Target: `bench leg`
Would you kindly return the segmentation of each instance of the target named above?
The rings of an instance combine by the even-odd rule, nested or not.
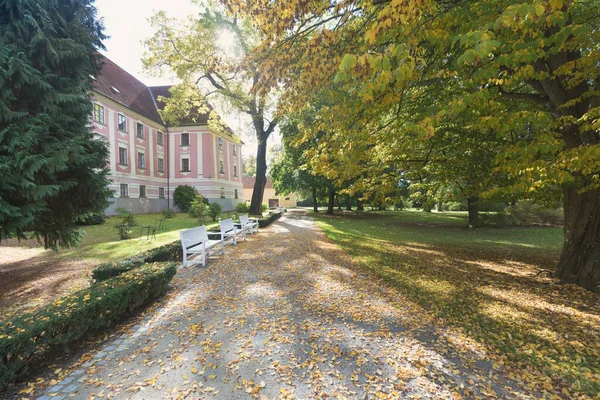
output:
[[[183,250],[183,267],[186,268],[187,266],[187,255],[185,250]]]
[[[222,255],[225,255],[225,248],[224,239],[222,236],[221,240],[222,248]]]
[[[202,245],[202,266],[205,267],[206,265],[206,247],[204,242]]]

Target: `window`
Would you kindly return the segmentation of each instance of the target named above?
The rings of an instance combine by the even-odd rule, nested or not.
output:
[[[235,199],[238,199],[239,197],[238,193],[238,189],[234,189],[234,193]]]
[[[285,200],[290,200],[290,198],[288,197],[286,197]]]
[[[161,187],[159,189],[159,197],[160,199],[164,199],[165,197],[165,189]]]
[[[104,107],[98,104],[94,104],[94,112],[93,117],[95,122],[97,122],[101,124],[105,124],[105,118],[104,120],[105,114]]]
[[[128,185],[126,184],[120,184],[120,196],[123,197],[128,197]]]
[[[122,147],[119,147],[119,164],[124,165],[128,165],[127,154],[127,149]]]
[[[225,191],[224,187],[221,187],[220,192],[220,196],[221,198],[225,198]]]
[[[144,185],[140,185],[139,188],[139,197],[141,198],[145,198],[146,196],[146,186]]]
[[[181,136],[181,146],[189,146],[189,133],[182,133]]]
[[[127,131],[126,117],[124,115],[120,114],[118,114],[118,130],[125,132]]]
[[[163,133],[159,131],[157,133],[157,144],[162,146],[163,144]]]
[[[164,172],[164,159],[162,158],[158,158],[158,171],[160,172]]]
[[[143,139],[144,139],[144,128],[143,124],[139,123],[137,123],[137,137]]]
[[[222,160],[220,160],[220,168],[219,172],[222,174],[224,174],[224,164]]]
[[[233,165],[235,166],[233,167],[234,173],[233,172],[234,177],[237,177],[238,176],[237,171],[237,166]]]
[[[181,172],[190,172],[189,163],[189,158],[182,158],[181,163]]]
[[[140,169],[144,169],[146,168],[145,163],[145,155],[144,153],[138,152],[138,168]]]
[[[219,150],[222,150],[223,148],[223,140],[220,136],[218,139],[218,146]]]
[[[237,146],[235,145],[233,145],[233,156],[237,156]]]

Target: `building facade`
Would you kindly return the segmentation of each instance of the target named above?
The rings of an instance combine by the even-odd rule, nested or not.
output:
[[[168,98],[170,86],[148,87],[105,57],[101,75],[94,78],[92,126],[97,139],[106,141],[109,150],[108,166],[111,173],[111,188],[116,193],[106,213],[112,216],[118,206],[137,213],[158,212],[172,205],[172,193],[178,185],[189,185],[212,202],[218,202],[224,210],[232,210],[238,202],[243,201],[243,187],[241,174],[243,142],[228,128],[217,131],[208,127],[209,114],[199,114],[175,126],[168,126],[162,119],[158,111],[165,105],[160,100],[162,96]]]
[[[292,193],[285,195],[278,195],[275,190],[269,177],[267,177],[267,183],[266,181],[263,197],[263,203],[268,205],[269,208],[283,207],[288,208],[296,207],[298,199],[296,194]],[[243,179],[243,199],[247,202],[251,202],[256,177],[249,177],[245,176]]]

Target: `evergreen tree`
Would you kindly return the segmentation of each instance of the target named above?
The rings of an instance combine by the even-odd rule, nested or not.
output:
[[[94,140],[89,124],[92,106],[89,94],[92,88],[92,79],[99,71],[99,56],[95,51],[102,46],[103,26],[97,18],[93,0],[0,0],[0,240],[11,237],[26,238],[29,231],[43,241],[46,248],[68,247],[76,244],[81,236],[73,221],[86,213],[103,211],[111,194],[109,190],[106,165],[107,150],[105,142]]]

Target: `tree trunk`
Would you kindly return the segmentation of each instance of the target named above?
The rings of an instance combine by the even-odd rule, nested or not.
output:
[[[468,219],[468,223],[469,227],[481,227],[481,222],[479,216],[478,197],[472,196],[467,198]]]
[[[313,207],[313,211],[316,213],[318,213],[317,193],[317,190],[318,189],[314,188],[312,190]]]
[[[442,211],[442,207],[443,205],[442,201],[438,201],[437,204],[437,211],[440,212]]]
[[[576,188],[570,187],[564,187],[564,243],[560,260],[554,275],[565,283],[575,283],[588,289],[597,291],[600,280],[600,190],[594,190],[579,194]]]
[[[362,201],[360,200],[360,196],[357,196],[357,211],[364,211],[364,207]]]
[[[335,214],[334,213],[335,194],[335,190],[332,188],[329,189],[329,194],[328,209],[326,213],[326,214],[331,215]]]
[[[262,209],[264,190],[266,183],[266,173],[267,169],[266,160],[266,154],[267,140],[259,140],[257,149],[256,168],[256,178],[252,195],[249,213],[252,215],[262,215]]]
[[[347,211],[351,211],[352,209],[352,199],[350,195],[349,194],[346,198],[346,209]]]

